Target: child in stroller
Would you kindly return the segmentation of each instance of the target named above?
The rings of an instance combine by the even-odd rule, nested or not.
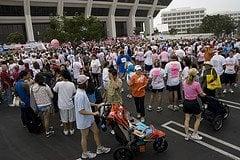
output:
[[[165,140],[166,135],[164,132],[154,128],[153,125],[149,126],[141,122],[135,118],[130,116],[130,114],[123,106],[115,104],[111,105],[103,105],[101,109],[100,110],[100,116],[102,120],[102,126],[106,126],[106,124],[111,125],[111,126],[115,133],[115,137],[118,142],[123,146],[116,149],[114,153],[114,159],[117,160],[129,160],[133,159],[135,153],[140,152],[145,152],[145,149],[147,142],[153,142],[153,149],[158,152],[160,153],[166,150],[168,146],[166,139]]]
[[[203,104],[202,115],[203,119],[204,119],[212,123],[213,129],[217,131],[221,129],[223,125],[223,120],[229,117],[230,112],[229,110],[229,106],[228,106],[225,104],[224,104],[216,98],[208,96],[201,98]]]

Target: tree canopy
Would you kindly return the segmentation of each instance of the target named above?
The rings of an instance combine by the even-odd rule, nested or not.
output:
[[[90,17],[86,19],[83,15],[76,15],[71,18],[65,17],[66,16],[59,17],[61,16],[55,17],[51,17],[50,19],[50,23],[49,27],[45,33],[44,36],[46,41],[50,41],[52,39],[57,39],[61,42],[67,42],[69,41],[74,42],[78,42],[82,40],[99,40],[105,36],[105,33],[103,23],[100,21],[95,17]]]
[[[23,34],[18,32],[13,32],[15,33],[10,33],[7,37],[7,42],[10,43],[24,43],[24,35]]]
[[[235,28],[234,20],[230,17],[227,15],[221,15],[217,14],[219,15],[207,15],[207,16],[203,18],[202,23],[200,26],[200,30],[204,33],[213,33],[217,36],[219,36],[223,33],[229,34],[233,32]]]

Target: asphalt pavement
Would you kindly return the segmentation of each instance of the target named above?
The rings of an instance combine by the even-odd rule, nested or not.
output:
[[[157,128],[166,132],[169,146],[166,152],[160,153],[156,153],[149,142],[145,153],[141,153],[136,156],[135,160],[233,160],[240,160],[240,95],[240,87],[238,87],[233,94],[227,94],[221,97],[230,107],[230,117],[224,121],[223,128],[219,131],[214,131],[210,123],[203,120],[199,129],[203,138],[202,142],[188,141],[184,141],[184,129],[182,125],[184,120],[184,115],[182,111],[173,112],[167,108],[167,94],[163,95],[164,100],[163,111],[159,113],[155,111],[150,112],[146,111],[146,123],[154,125]],[[56,114],[53,120],[56,134],[50,138],[46,138],[42,135],[36,135],[28,133],[27,129],[21,125],[20,116],[20,109],[15,107],[7,107],[2,104],[0,106],[0,160],[74,160],[80,157],[81,152],[80,141],[81,136],[79,131],[76,131],[75,135],[71,136],[64,136],[62,133],[62,127],[60,127],[59,115]],[[96,160],[113,160],[113,152],[119,145],[116,141],[113,135],[108,132],[104,133],[102,131],[101,136],[103,144],[112,148],[112,150],[109,154],[97,156]],[[132,99],[124,98],[124,104],[135,116],[135,107]],[[89,147],[91,151],[95,151],[95,146],[92,135],[89,138]],[[149,96],[148,94],[146,97],[146,104],[148,104]],[[191,122],[191,127],[193,127],[194,118]],[[124,92],[123,96],[126,97],[127,93]]]

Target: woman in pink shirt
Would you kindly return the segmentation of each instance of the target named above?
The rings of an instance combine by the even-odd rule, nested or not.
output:
[[[197,77],[198,72],[196,68],[193,68],[189,70],[189,73],[187,78],[183,83],[184,99],[183,106],[183,110],[185,114],[185,124],[184,122],[185,127],[185,131],[186,135],[185,140],[189,140],[190,137],[195,140],[201,140],[202,138],[202,137],[198,135],[198,129],[200,124],[201,116],[201,109],[197,99],[199,95],[201,96],[205,96],[205,93],[203,93],[202,89],[199,82],[195,81],[196,75]],[[190,135],[189,130],[189,125],[190,117],[192,114],[196,116],[196,120],[194,126],[194,130],[192,134],[193,135]]]
[[[161,61],[163,67],[166,67],[164,66],[168,63],[169,59],[169,55],[167,51],[166,52],[166,48],[163,48],[163,50],[160,54],[159,57]]]

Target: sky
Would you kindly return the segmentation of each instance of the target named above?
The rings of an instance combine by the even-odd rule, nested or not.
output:
[[[212,13],[228,11],[240,11],[240,0],[173,0],[170,4],[165,10],[169,10],[175,8],[189,7],[194,8],[199,8],[203,7],[207,9],[207,11],[206,9],[207,14]],[[158,22],[160,18],[160,13],[154,20],[154,24],[156,24],[157,20]],[[163,10],[160,12],[161,13]]]

